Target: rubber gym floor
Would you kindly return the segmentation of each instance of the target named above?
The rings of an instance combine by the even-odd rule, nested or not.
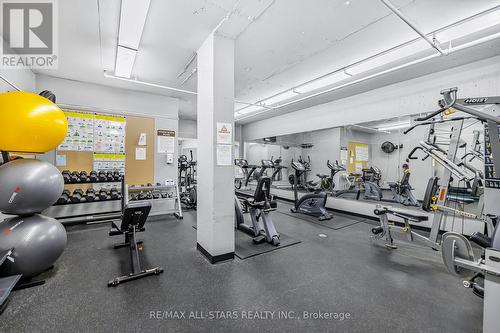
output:
[[[107,288],[107,281],[128,271],[128,249],[112,250],[112,244],[121,241],[121,237],[109,237],[107,225],[68,227],[68,247],[43,286],[13,292],[9,306],[0,317],[0,332],[66,332],[70,331],[115,332],[139,331],[198,332],[409,332],[479,332],[482,324],[482,301],[460,285],[462,281],[446,272],[439,253],[419,245],[398,241],[398,250],[387,250],[382,243],[370,241],[370,230],[375,222],[366,220],[335,230],[285,214],[290,206],[286,203],[280,203],[279,211],[272,214],[278,230],[301,241],[301,243],[249,258],[211,265],[196,249],[196,212],[185,212],[184,220],[166,217],[149,221],[140,237],[144,242],[144,256],[150,264],[162,266],[165,270],[162,275],[141,279],[112,288]],[[303,311],[349,313],[350,319],[304,319]],[[156,310],[162,312],[177,311],[178,317],[196,313],[199,319],[151,317]],[[237,319],[209,319],[209,311],[236,311]],[[272,320],[270,314],[250,319],[251,311],[276,311]],[[290,319],[277,319],[277,311],[293,312]]]

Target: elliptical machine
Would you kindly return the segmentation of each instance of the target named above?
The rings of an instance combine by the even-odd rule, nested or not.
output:
[[[364,195],[364,199],[381,201],[383,197],[383,193],[379,185],[379,182],[381,178],[381,170],[373,166],[368,169],[363,169],[363,177]]]
[[[274,160],[272,155],[271,160],[273,163],[274,172],[273,173],[271,179],[273,182],[276,181],[282,181],[282,171],[283,169],[287,169],[288,168],[282,165],[281,166],[282,160],[281,156]]]
[[[179,194],[181,203],[183,203],[187,209],[196,209],[197,203],[197,196],[196,181],[195,177],[196,173],[196,161],[193,160],[193,153],[190,149],[190,160],[188,160],[186,155],[180,155],[178,159],[178,181],[180,194]]]
[[[280,236],[276,230],[269,213],[272,211],[276,210],[277,204],[275,200],[273,200],[270,194],[271,178],[264,176],[259,179],[257,185],[253,198],[247,198],[243,200],[244,205],[248,208],[251,217],[252,225],[250,226],[245,224],[242,206],[240,200],[235,195],[235,220],[236,228],[244,232],[253,237],[253,242],[256,244],[267,242],[275,246],[280,245]]]
[[[311,163],[310,156],[308,156],[308,161],[306,161],[301,157],[303,156],[299,156],[298,161],[303,167],[304,171],[300,173],[300,177],[297,180],[297,186],[302,189],[307,189],[307,188],[309,184],[309,187],[318,185],[311,181],[307,181],[307,173],[311,171],[311,167],[310,169]],[[289,174],[288,178],[290,185],[294,185],[295,180],[294,179],[294,174]],[[291,164],[293,164],[293,161],[294,162],[292,158]]]
[[[295,213],[300,213],[316,217],[321,221],[326,220],[332,219],[332,215],[328,213],[325,207],[327,199],[327,195],[325,192],[317,191],[314,193],[310,193],[303,195],[299,200],[298,195],[298,181],[303,174],[306,170],[305,166],[301,163],[297,161],[292,161],[291,165],[295,172],[293,175],[294,207],[290,210]]]

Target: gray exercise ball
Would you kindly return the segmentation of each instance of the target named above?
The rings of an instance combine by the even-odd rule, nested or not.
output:
[[[23,274],[23,277],[32,277],[41,273],[49,268],[59,258],[66,246],[67,238],[66,231],[62,224],[53,218],[37,214],[29,216],[20,216],[6,219],[0,223],[0,251],[5,251],[13,248],[13,252],[10,256],[11,260],[7,259],[0,268],[0,276],[7,276],[15,274]]]
[[[59,170],[50,163],[33,159],[16,159],[0,166],[0,212],[7,214],[18,215],[26,215],[40,212],[54,204],[60,196],[64,187],[64,180]]]

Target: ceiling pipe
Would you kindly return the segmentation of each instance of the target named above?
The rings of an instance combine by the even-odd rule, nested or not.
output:
[[[446,55],[447,51],[443,50],[438,44],[434,38],[434,40],[430,38],[417,27],[415,23],[414,23],[409,19],[399,10],[388,0],[379,0],[387,7],[396,15],[410,27],[425,40],[429,43],[429,45],[435,49],[442,55]]]
[[[2,75],[0,75],[0,79],[1,79],[13,88],[18,91],[23,91],[13,83],[11,82],[6,78]]]
[[[179,78],[186,73],[188,69],[197,57],[197,53],[195,52],[193,52],[188,61],[181,72],[177,75],[177,78]]]
[[[185,84],[197,71],[197,67],[195,67],[189,74],[181,83],[181,86]]]

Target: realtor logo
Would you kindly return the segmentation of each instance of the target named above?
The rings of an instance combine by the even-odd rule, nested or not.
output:
[[[28,2],[7,0],[1,0],[2,34],[4,40],[2,44],[1,55],[1,68],[34,68],[53,69],[57,68],[57,39],[56,4],[54,0],[32,1]]]

